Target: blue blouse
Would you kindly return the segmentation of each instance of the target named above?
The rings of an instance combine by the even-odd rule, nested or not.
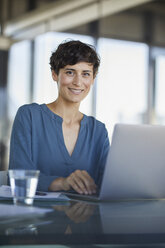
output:
[[[10,152],[9,169],[35,169],[40,170],[40,173],[38,185],[38,190],[48,191],[49,186],[53,180],[59,177],[67,177],[71,173],[77,169],[87,171],[95,181],[95,183],[99,185],[101,181],[104,168],[109,147],[109,143],[108,134],[104,124],[92,117],[84,115],[81,121],[80,129],[76,144],[72,155],[69,154],[64,142],[64,139],[62,129],[62,125],[63,119],[54,113],[45,104],[39,105],[35,103],[31,104],[25,105],[19,108],[14,121],[10,144]]]

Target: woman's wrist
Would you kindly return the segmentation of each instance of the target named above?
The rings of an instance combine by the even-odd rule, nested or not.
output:
[[[56,179],[50,184],[49,189],[50,191],[54,191],[69,190],[70,188],[70,187],[68,183],[66,178],[61,177]]]

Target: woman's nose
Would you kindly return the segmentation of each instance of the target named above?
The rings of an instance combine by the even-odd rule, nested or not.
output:
[[[82,82],[82,80],[81,75],[75,75],[73,82],[74,85],[80,86]]]

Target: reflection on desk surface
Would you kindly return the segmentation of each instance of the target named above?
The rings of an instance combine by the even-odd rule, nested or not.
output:
[[[102,229],[103,233],[112,233],[110,234],[119,233],[126,234],[149,233],[165,233],[165,200],[150,200],[146,201],[136,201],[124,202],[108,204],[101,204],[99,205],[102,224]]]
[[[0,220],[0,234],[4,233],[8,235],[11,234],[18,234],[33,233],[37,234],[42,233],[72,233],[72,232],[76,233],[87,232],[87,230],[95,234],[97,228],[100,233],[100,217],[98,212],[98,206],[89,204],[84,202],[72,202],[71,200],[70,204],[61,204],[63,205],[58,204],[53,206],[53,212],[45,214],[45,216],[34,218],[22,219],[10,218],[10,220]],[[92,227],[94,224],[95,228]]]
[[[105,234],[114,235],[151,234],[165,234],[165,200],[156,201],[152,200],[150,201],[143,201],[121,202],[98,203],[96,204],[83,201],[72,201],[68,204],[57,204],[52,207],[53,211],[46,214],[40,217],[39,216],[23,220],[14,218],[9,220],[0,219],[0,236],[23,235],[53,235],[59,234],[68,235],[74,234],[91,235],[103,235]]]

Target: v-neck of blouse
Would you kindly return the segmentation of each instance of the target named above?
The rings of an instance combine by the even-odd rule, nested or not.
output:
[[[67,161],[67,162],[71,163],[78,158],[79,153],[80,153],[82,141],[81,142],[82,133],[87,122],[88,117],[84,114],[83,113],[83,117],[80,123],[80,127],[77,139],[75,145],[74,149],[71,155],[69,153],[67,149],[64,141],[64,137],[62,128],[63,118],[56,114],[52,111],[50,110],[46,104],[41,104],[43,105],[40,105],[43,110],[48,114],[50,118],[56,120],[55,124],[59,131],[58,133],[57,131],[57,136],[59,141],[59,145],[61,144],[60,148],[62,153]]]

